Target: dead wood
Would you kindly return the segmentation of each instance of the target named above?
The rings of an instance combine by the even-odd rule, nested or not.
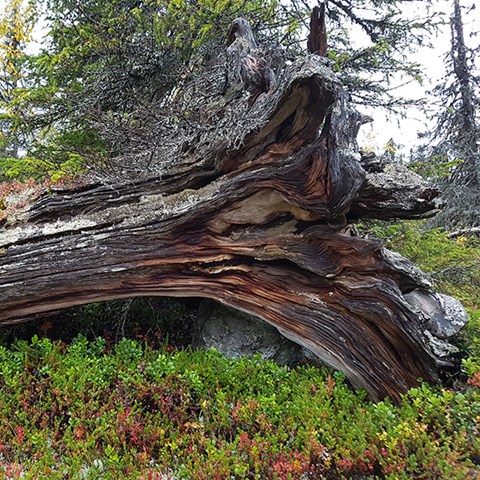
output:
[[[251,102],[231,68],[238,59],[224,59],[210,70],[209,87],[208,108],[201,107],[193,87],[184,86],[170,100],[177,110],[189,102],[188,118],[159,127],[154,162],[151,151],[137,154],[155,166],[136,178],[45,195],[23,213],[9,219],[0,232],[0,323],[11,324],[79,304],[136,296],[172,296],[207,297],[261,317],[279,329],[286,336],[307,347],[327,363],[345,372],[355,385],[366,388],[374,400],[389,396],[396,400],[420,378],[432,382],[440,381],[440,371],[455,366],[447,339],[438,337],[428,308],[436,304],[435,315],[445,321],[454,318],[456,332],[465,321],[463,309],[453,301],[446,306],[433,293],[429,279],[405,259],[384,249],[381,242],[350,235],[348,227],[353,218],[415,218],[433,213],[437,192],[413,174],[399,173],[399,167],[367,167],[355,140],[364,117],[350,107],[346,92],[320,56],[310,55],[276,71],[276,86]],[[223,73],[231,61],[227,88]],[[410,293],[419,292],[413,303]]]
[[[307,51],[310,53],[317,54],[323,57],[327,57],[327,39],[325,2],[321,2],[320,6],[315,6],[312,10],[310,22],[310,31],[307,40]]]

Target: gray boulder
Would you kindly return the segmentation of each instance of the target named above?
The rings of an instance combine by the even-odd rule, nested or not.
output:
[[[210,300],[204,300],[200,306],[193,342],[193,346],[204,349],[214,348],[229,358],[236,358],[252,356],[258,352],[264,359],[271,359],[280,365],[284,365],[292,367],[300,363],[316,363],[314,354],[307,352],[304,348],[282,336],[276,328],[259,318],[241,311],[227,307]]]

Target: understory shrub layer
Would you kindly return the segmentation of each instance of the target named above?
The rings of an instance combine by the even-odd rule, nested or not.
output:
[[[421,386],[410,391],[404,398],[401,406],[395,406],[387,400],[375,404],[367,400],[365,392],[350,390],[342,373],[306,366],[291,370],[260,358],[229,360],[214,351],[173,350],[167,346],[155,350],[134,340],[125,339],[112,346],[100,338],[90,342],[81,335],[69,345],[35,337],[30,342],[20,341],[0,349],[0,479],[194,479],[198,480],[255,479],[286,479],[388,478],[457,479],[476,478],[479,458],[478,423],[480,417],[479,386],[474,378],[460,391]]]

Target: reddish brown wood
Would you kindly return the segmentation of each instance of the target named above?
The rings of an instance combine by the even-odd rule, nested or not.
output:
[[[350,235],[349,220],[360,216],[412,218],[432,213],[436,192],[417,177],[408,177],[364,165],[355,139],[363,117],[351,108],[339,82],[318,56],[299,59],[281,73],[281,80],[273,91],[261,94],[251,106],[247,98],[219,87],[208,100],[223,107],[190,114],[189,122],[202,121],[189,148],[179,143],[168,151],[168,157],[157,158],[162,173],[113,184],[98,184],[44,196],[19,216],[9,219],[0,232],[0,324],[13,324],[74,305],[134,296],[186,296],[209,297],[267,320],[288,337],[310,348],[325,362],[344,371],[355,385],[366,388],[374,400],[389,396],[396,399],[419,380],[439,381],[439,370],[453,365],[452,360],[439,353],[440,340],[426,332],[424,315],[410,306],[404,294],[413,291],[431,292],[429,280],[404,259],[385,250],[379,242]],[[177,135],[176,126],[158,133],[160,144],[174,144],[166,135]]]
[[[307,48],[308,52],[319,55],[323,57],[327,57],[327,40],[326,19],[325,4],[323,1],[319,6],[315,6],[312,10],[310,22],[310,30],[307,41]]]

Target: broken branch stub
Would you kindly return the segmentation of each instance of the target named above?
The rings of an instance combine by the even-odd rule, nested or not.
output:
[[[25,211],[6,222],[0,233],[0,322],[5,326],[74,305],[134,296],[205,296],[265,319],[285,335],[312,350],[325,362],[346,373],[354,385],[366,388],[373,400],[389,396],[398,401],[401,394],[421,379],[438,382],[441,369],[454,367],[445,333],[457,331],[465,320],[462,308],[445,310],[445,299],[434,295],[428,279],[405,259],[384,249],[380,242],[347,234],[349,219],[364,216],[414,218],[434,210],[435,191],[425,194],[426,185],[417,177],[411,177],[407,196],[398,194],[404,184],[393,176],[378,189],[372,176],[380,173],[365,170],[355,139],[363,117],[352,109],[339,82],[320,56],[311,55],[277,70],[274,89],[260,92],[252,103],[250,94],[234,90],[243,86],[233,79],[235,87],[224,89],[224,75],[217,76],[206,106],[190,109],[189,124],[194,126],[189,147],[179,145],[157,158],[158,173],[133,181],[91,185],[77,190],[60,191],[43,197]],[[159,133],[159,142],[169,146],[184,126],[178,123]],[[174,100],[181,105],[189,90]],[[440,338],[433,317],[442,324]],[[454,328],[444,327],[454,315]],[[221,72],[228,60],[215,67]]]
[[[327,57],[327,41],[326,18],[326,6],[324,1],[318,6],[313,7],[310,22],[310,30],[307,41],[307,51],[310,53],[317,54],[323,57]]]

